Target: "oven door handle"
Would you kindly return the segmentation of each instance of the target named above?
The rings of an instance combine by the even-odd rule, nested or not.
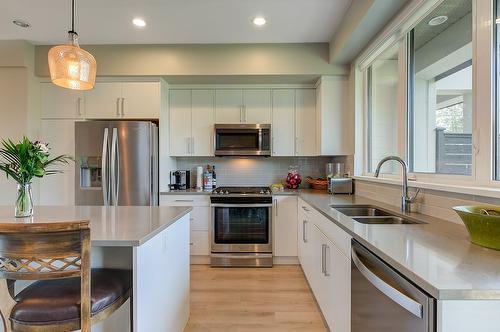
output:
[[[261,204],[263,203],[249,204],[230,204],[217,203],[209,205],[212,207],[272,207],[272,203],[266,204],[267,203]]]

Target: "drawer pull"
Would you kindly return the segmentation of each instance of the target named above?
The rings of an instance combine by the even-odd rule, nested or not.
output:
[[[184,199],[176,199],[175,202],[194,202],[194,200]]]
[[[310,211],[307,207],[303,206],[302,205],[302,209],[307,212],[311,212]]]

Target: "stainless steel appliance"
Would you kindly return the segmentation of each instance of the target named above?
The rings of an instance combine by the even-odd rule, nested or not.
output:
[[[216,124],[214,130],[214,150],[216,156],[271,156],[271,124]]]
[[[170,174],[170,190],[185,190],[190,188],[191,186],[191,172],[188,170],[178,170],[176,171],[171,171]]]
[[[352,194],[353,192],[353,187],[352,178],[347,177],[343,177],[341,178],[328,178],[328,192],[331,194]]]
[[[137,205],[158,205],[158,128],[154,123],[145,121],[87,121],[75,123],[75,153],[77,164],[77,170],[75,174],[75,197],[77,205]]]
[[[352,246],[351,295],[351,332],[435,332],[435,312],[436,300],[427,294],[402,276],[374,254],[353,239]]]
[[[212,210],[211,235],[211,265],[227,267],[272,267],[273,263],[272,250],[272,195],[269,187],[221,187],[213,190],[210,198]]]

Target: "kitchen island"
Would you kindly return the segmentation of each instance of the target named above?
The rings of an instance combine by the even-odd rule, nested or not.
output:
[[[189,317],[189,217],[192,207],[157,207],[141,206],[133,207],[67,206],[40,206],[35,208],[35,214],[32,218],[18,219],[13,217],[14,211],[13,207],[0,207],[0,223],[55,223],[65,221],[90,220],[92,253],[91,255],[92,267],[127,268],[133,270],[133,317],[134,331],[182,331]],[[129,331],[129,306],[125,305],[106,320],[93,327],[92,331]]]

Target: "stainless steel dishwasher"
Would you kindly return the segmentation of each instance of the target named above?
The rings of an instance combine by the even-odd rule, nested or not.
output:
[[[351,290],[351,332],[435,332],[434,318],[435,314],[435,299],[430,296],[406,279],[354,239],[352,243]]]

